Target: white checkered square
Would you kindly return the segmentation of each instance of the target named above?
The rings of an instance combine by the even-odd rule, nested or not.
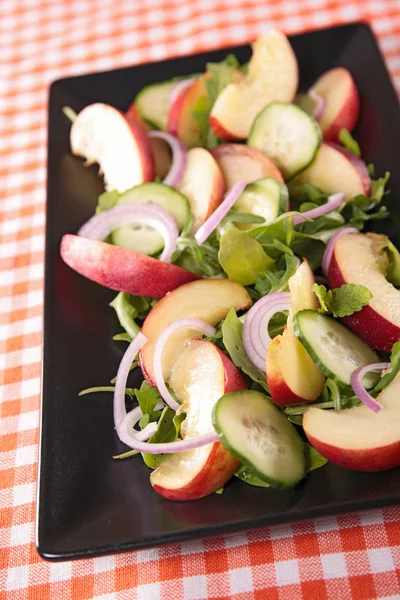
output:
[[[54,582],[65,581],[70,579],[72,575],[72,562],[62,562],[58,563],[50,563],[50,582]]]
[[[390,548],[377,548],[375,549],[370,549],[367,551],[372,573],[382,573],[395,570],[392,553]]]
[[[18,467],[25,466],[36,463],[37,449],[37,445],[28,445],[30,446],[25,446],[17,448],[15,455],[15,466]]]
[[[10,542],[10,546],[15,546],[27,544],[30,542],[31,537],[32,523],[25,523],[20,525],[14,525],[11,527]]]
[[[29,567],[27,564],[22,566],[8,568],[6,587],[7,591],[11,591],[16,590],[23,589],[28,586]]]
[[[112,556],[107,556],[96,558],[94,560],[94,573],[101,573],[109,571],[113,571],[115,567],[115,556],[111,555]]]
[[[329,554],[321,555],[321,560],[325,579],[329,579],[342,578],[347,577],[348,573],[344,554],[340,553],[333,553]]]
[[[253,585],[251,569],[250,567],[243,567],[245,568],[233,569],[229,571],[229,577],[231,593],[234,594],[249,592],[253,589]]]
[[[154,583],[138,586],[137,591],[137,596],[138,600],[158,600],[160,597],[160,583],[156,582]]]
[[[186,577],[183,579],[184,599],[187,600],[203,600],[207,598],[207,581],[206,576],[200,576]]]
[[[33,501],[34,495],[34,483],[26,483],[14,487],[13,492],[13,507],[24,505],[22,504],[27,504]]]
[[[300,583],[298,564],[298,560],[288,560],[286,561],[279,561],[275,563],[276,578],[278,586],[282,586]]]

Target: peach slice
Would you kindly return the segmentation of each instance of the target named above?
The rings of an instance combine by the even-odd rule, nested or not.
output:
[[[198,275],[172,264],[163,262],[152,257],[106,243],[74,235],[67,234],[63,236],[61,244],[61,256],[66,264],[82,275],[95,282],[108,288],[133,294],[160,298],[172,290],[188,282],[198,279]]]
[[[303,403],[315,400],[322,392],[325,381],[325,376],[315,364],[306,350],[294,334],[292,320],[294,315],[300,310],[307,308],[317,310],[319,306],[317,298],[311,288],[315,281],[313,273],[305,259],[296,272],[289,280],[289,287],[291,294],[291,305],[287,325],[283,334],[275,337],[270,343],[267,350],[266,373],[272,399],[278,405],[287,405]]]
[[[210,342],[204,340],[194,339],[189,341],[173,368],[169,381],[170,386],[182,403],[180,411],[185,413],[186,417],[181,426],[181,431],[184,439],[193,438],[213,431],[211,415],[213,407],[217,400],[227,392],[246,389],[246,385],[239,371],[225,354]],[[168,456],[150,476],[151,483],[156,492],[171,500],[194,500],[212,493],[225,484],[232,476],[239,466],[239,461],[233,457],[220,441],[193,450]]]
[[[249,307],[251,303],[251,299],[243,286],[227,279],[207,279],[197,281],[180,287],[163,298],[150,312],[144,322],[142,330],[148,341],[140,352],[142,370],[148,382],[154,386],[153,363],[154,350],[157,340],[162,332],[172,323],[182,318],[193,317],[215,325],[225,317],[232,307],[237,311]],[[173,366],[183,350],[185,341],[191,338],[200,337],[199,333],[193,330],[180,330],[171,335],[165,346],[163,356],[163,373],[165,380],[169,378]]]
[[[294,178],[291,182],[291,187],[295,188],[296,184],[312,184],[328,194],[339,192],[345,193],[345,200],[349,200],[355,196],[361,194],[369,195],[370,191],[370,179],[365,164],[359,158],[342,148],[334,144],[326,143],[322,143],[318,151],[315,159],[311,166]]]
[[[106,104],[98,103],[88,106],[82,110],[72,124],[70,136],[71,148],[73,154],[86,158],[87,164],[98,163],[104,176],[105,185],[107,190],[115,190],[122,192],[144,182],[151,181],[154,177],[154,158],[146,132],[132,120],[116,109]]]
[[[295,54],[286,36],[281,32],[274,30],[269,30],[268,32],[261,34],[253,44],[253,54],[249,64],[247,75],[240,82],[229,84],[218,97],[212,109],[210,117],[210,124],[215,133],[224,139],[243,140],[247,138],[254,120],[258,113],[268,104],[273,101],[291,102],[295,95],[298,84],[298,67]]]
[[[389,260],[384,248],[388,240],[386,236],[375,234],[346,234],[337,240],[329,269],[328,278],[330,288],[336,288],[346,283],[350,283],[363,285],[369,289],[373,296],[368,305],[363,307],[360,311],[342,319],[347,326],[374,348],[384,351],[390,351],[394,343],[400,340],[400,292],[385,278],[389,267]]]
[[[314,84],[310,90],[315,92],[324,98],[326,105],[324,110],[318,121],[326,141],[338,142],[338,136],[341,129],[344,128],[351,132],[354,128],[358,119],[360,102],[357,87],[351,74],[348,70],[343,67],[337,67],[329,70],[322,75]]]
[[[303,417],[303,428],[311,444],[324,456],[333,463],[347,469],[370,472],[386,470],[400,465],[400,373],[393,380],[377,397],[377,401],[382,405],[382,409],[376,414],[364,405],[338,411],[324,410],[313,407],[308,407]]]
[[[222,200],[226,189],[224,178],[217,163],[209,151],[203,148],[193,148],[187,152],[187,159],[185,171],[178,187],[179,191],[187,197],[189,201],[191,212],[194,216],[194,220],[192,229],[192,233],[195,233],[199,227],[215,210]]]
[[[256,180],[266,177],[272,177],[283,183],[284,180],[279,170],[263,151],[245,145],[228,143],[220,145],[214,148],[210,151],[223,174],[227,189],[231,188],[237,181],[243,181],[250,183]]]

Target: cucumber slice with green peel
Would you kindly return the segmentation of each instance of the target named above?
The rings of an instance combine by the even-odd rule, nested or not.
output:
[[[342,387],[350,386],[350,376],[355,369],[368,364],[379,362],[379,356],[364,341],[334,318],[306,308],[296,313],[293,320],[294,332],[320,370]],[[380,377],[374,373],[369,373],[363,378],[363,383],[367,389],[372,388]]]
[[[145,121],[151,126],[157,129],[166,130],[167,126],[168,113],[170,106],[170,95],[173,88],[180,79],[174,79],[149,85],[143,88],[137,95],[134,102],[137,109],[141,117]]]
[[[299,107],[295,105],[281,102],[271,102],[257,116],[252,126],[248,140],[248,145],[263,151],[281,171],[286,181],[308,167],[313,161],[322,140],[322,135],[318,124],[315,119]]]
[[[266,177],[248,184],[235,203],[233,209],[239,212],[257,215],[265,218],[265,224],[272,222],[282,212],[287,211],[289,198],[287,187],[277,180],[271,177]],[[248,230],[260,226],[260,224],[254,225],[246,223],[237,223],[236,225],[239,229]]]
[[[123,193],[118,199],[117,203],[128,203],[128,202],[157,205],[162,207],[173,216],[181,231],[189,215],[189,203],[186,197],[175,189],[161,183],[148,182],[137,186]],[[162,251],[164,244],[162,236],[152,228],[138,224],[128,224],[115,229],[111,235],[111,241],[115,245],[149,255],[155,255]]]
[[[247,390],[228,393],[221,397],[214,406],[212,417],[214,426],[226,448],[243,464],[249,466],[257,476],[274,487],[283,488],[288,488],[293,486],[305,476],[306,462],[305,445],[293,426],[276,406],[265,396],[259,392]]]
[[[164,241],[161,235],[151,227],[138,224],[130,224],[117,228],[111,235],[111,243],[117,246],[151,256],[158,254],[164,249]]]

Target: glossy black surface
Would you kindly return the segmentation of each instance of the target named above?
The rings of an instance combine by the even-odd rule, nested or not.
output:
[[[223,51],[57,81],[51,87],[49,113],[49,139],[43,385],[40,472],[38,501],[37,544],[40,554],[46,558],[72,558],[155,545],[313,517],[398,503],[400,499],[400,469],[378,474],[366,474],[350,472],[331,465],[310,474],[306,481],[291,491],[268,490],[251,487],[234,480],[223,493],[189,503],[176,503],[165,500],[152,491],[149,481],[149,471],[140,458],[116,462],[111,456],[126,450],[114,434],[111,394],[94,395],[78,398],[78,391],[93,385],[107,385],[115,373],[126,344],[111,341],[112,333],[118,330],[109,302],[114,294],[84,279],[64,265],[59,257],[59,245],[63,233],[74,233],[93,212],[103,184],[94,169],[84,169],[81,161],[69,155],[69,123],[60,110],[67,104],[77,111],[91,103],[102,100],[125,111],[138,90],[146,84],[179,75],[200,72],[208,60],[220,61],[228,51]],[[291,37],[299,62],[302,88],[306,89],[324,70],[341,64],[353,72],[361,97],[361,114],[356,133],[366,161],[375,163],[378,174],[390,169],[392,193],[387,202],[391,212],[391,219],[378,225],[399,244],[400,199],[400,171],[397,167],[400,132],[400,113],[397,98],[370,30],[365,24],[356,24]],[[230,48],[242,62],[250,57],[249,47]]]

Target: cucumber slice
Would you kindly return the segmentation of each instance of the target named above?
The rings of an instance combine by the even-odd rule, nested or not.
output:
[[[118,198],[118,203],[123,203],[130,202],[152,204],[161,206],[171,214],[177,223],[179,230],[182,229],[189,215],[189,203],[185,196],[176,190],[170,187],[160,183],[149,182],[139,185],[124,193]],[[163,248],[164,244],[162,236],[153,229],[147,226],[131,224],[118,227],[111,235],[111,242],[118,246],[149,255],[153,255],[159,253]]]
[[[254,214],[265,218],[265,224],[269,223],[279,216],[280,212],[284,212],[287,210],[289,197],[287,187],[277,180],[271,177],[266,177],[248,184],[244,190],[240,195],[232,209],[242,213]],[[237,223],[236,225],[239,229],[246,230],[261,226],[244,223]]]
[[[336,382],[341,387],[350,385],[350,377],[353,371],[359,367],[372,363],[379,362],[379,357],[371,348],[354,333],[332,317],[308,309],[297,312],[293,320],[294,332],[321,371]],[[363,383],[367,389],[372,388],[380,377],[373,373],[369,373],[364,378]]]
[[[287,181],[308,167],[313,161],[322,140],[322,135],[318,124],[313,117],[297,106],[281,102],[271,102],[259,113],[254,122],[248,140],[248,145],[263,151],[281,171]]]
[[[135,99],[135,105],[140,115],[149,125],[158,129],[166,130],[167,126],[167,121],[170,104],[170,96],[172,89],[179,79],[175,79],[157,83],[144,87],[137,95]]]
[[[241,463],[250,467],[257,476],[271,485],[281,488],[288,488],[293,486],[304,477],[306,468],[305,445],[292,425],[275,405],[264,395],[256,391],[244,390],[225,394],[215,404],[212,417],[214,427],[220,436],[222,442],[227,448]]]

